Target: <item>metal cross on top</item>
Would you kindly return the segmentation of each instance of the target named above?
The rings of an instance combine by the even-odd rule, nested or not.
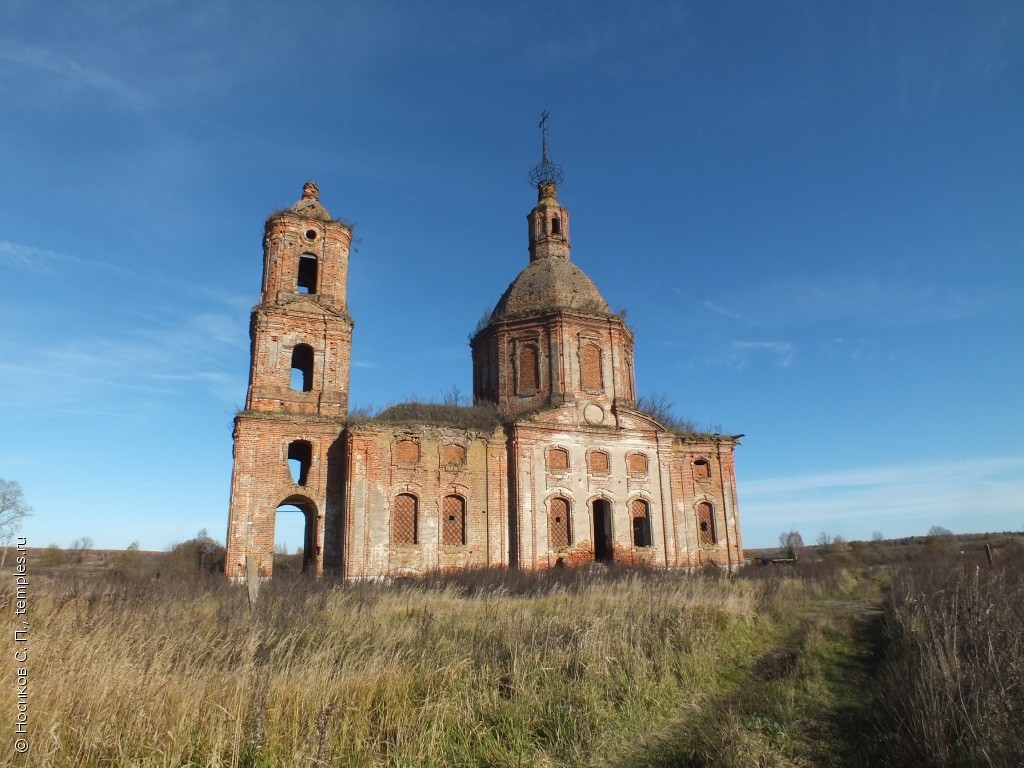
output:
[[[542,114],[539,126],[542,136],[542,164],[548,162],[547,124],[549,114],[545,109]]]
[[[532,169],[529,175],[531,185],[536,186],[546,182],[557,184],[561,184],[564,177],[563,171],[558,165],[551,162],[548,156],[547,123],[549,114],[545,109],[542,113],[539,125],[542,136],[542,161]]]

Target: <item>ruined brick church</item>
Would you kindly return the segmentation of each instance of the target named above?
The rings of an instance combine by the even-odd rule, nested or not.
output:
[[[536,181],[537,203],[528,215],[529,260],[471,339],[474,407],[392,408],[373,419],[348,418],[352,323],[346,300],[351,227],[327,213],[315,184],[306,183],[300,201],[265,221],[262,295],[251,316],[251,370],[245,409],[236,416],[226,562],[227,576],[241,579],[250,561],[264,577],[273,573],[275,516],[282,505],[296,506],[305,514],[304,570],[356,579],[418,574],[432,570],[483,567],[545,568],[597,561],[692,569],[711,563],[733,570],[742,562],[733,453],[739,437],[674,431],[636,409],[632,331],[609,307],[593,282],[570,259],[570,216],[557,197],[557,177],[543,173]]]

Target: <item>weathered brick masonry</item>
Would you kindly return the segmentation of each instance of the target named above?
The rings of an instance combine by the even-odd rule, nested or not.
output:
[[[226,570],[228,577],[242,578],[250,555],[262,576],[272,574],[276,509],[285,503],[299,507],[305,516],[304,568],[311,574],[330,572],[356,579],[422,573],[430,570],[498,566],[540,568],[600,561],[695,569],[711,562],[732,569],[742,562],[733,454],[736,437],[675,434],[636,408],[632,332],[610,309],[592,281],[570,261],[569,213],[558,201],[554,182],[538,183],[538,203],[528,216],[530,262],[510,285],[472,341],[474,403],[494,405],[494,420],[472,426],[450,407],[442,418],[347,420],[352,323],[345,304],[351,228],[330,216],[319,202],[316,184],[307,183],[299,203],[268,218],[265,231],[263,291],[251,321],[252,356],[247,408],[236,417]]]

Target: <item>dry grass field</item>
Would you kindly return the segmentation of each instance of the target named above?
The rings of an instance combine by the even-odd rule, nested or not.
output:
[[[1024,710],[1021,555],[1001,552],[994,568],[951,559],[951,567],[816,565],[752,568],[740,578],[617,569],[561,570],[545,574],[478,572],[390,584],[342,584],[281,578],[265,585],[251,615],[243,591],[215,575],[154,575],[145,569],[80,575],[59,569],[32,577],[29,652],[30,751],[20,756],[6,748],[0,764],[43,766],[694,766],[1019,765],[1024,751],[1014,717]],[[10,616],[14,590],[5,585],[0,598]],[[18,664],[6,653],[5,677],[13,681]],[[14,722],[14,698],[5,696],[5,722]]]

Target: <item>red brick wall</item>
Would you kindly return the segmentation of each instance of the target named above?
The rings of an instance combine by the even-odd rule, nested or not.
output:
[[[348,406],[352,325],[346,306],[347,275],[351,228],[337,221],[329,221],[326,213],[318,204],[308,216],[289,211],[272,215],[266,222],[263,244],[263,281],[260,304],[253,310],[250,327],[251,345],[250,378],[245,410],[235,418],[234,459],[227,540],[226,572],[235,579],[244,576],[246,554],[255,557],[261,576],[272,572],[276,510],[284,502],[295,502],[306,511],[308,569],[315,573],[338,568],[342,560],[341,541],[336,525],[344,496],[339,472],[341,449],[337,441]],[[304,485],[295,484],[288,467],[288,445],[297,440],[306,440],[313,446],[308,476]],[[312,349],[311,391],[297,391],[291,387],[293,350],[302,343]],[[305,253],[317,258],[316,280],[309,294],[299,291],[299,263]]]
[[[676,519],[680,555],[677,561],[678,566],[696,568],[711,563],[734,569],[742,563],[742,547],[739,539],[738,512],[733,465],[734,442],[726,438],[721,440],[704,440],[676,441],[671,445],[670,472],[674,515]],[[700,505],[710,505],[714,538],[708,533],[701,535],[701,511],[707,508]]]
[[[315,414],[343,417],[347,414],[350,373],[350,355],[353,323],[348,316],[345,300],[351,230],[343,224],[308,218],[285,212],[269,217],[264,240],[264,283],[260,303],[253,311],[251,324],[252,354],[247,408],[251,410]],[[312,392],[297,392],[290,387],[292,351],[299,344],[309,345],[313,350]],[[297,290],[299,259],[306,253],[316,255],[318,262],[317,292],[306,295]]]
[[[261,576],[272,573],[276,511],[281,504],[294,500],[310,506],[311,514],[307,522],[314,534],[311,566],[314,573],[322,573],[324,562],[325,522],[332,509],[328,502],[329,456],[339,436],[339,425],[329,420],[310,420],[301,416],[273,416],[250,413],[236,416],[233,470],[227,539],[226,573],[233,578],[245,575],[245,556],[250,553],[256,558]],[[296,440],[307,440],[313,448],[306,485],[297,485],[293,480],[288,463],[288,444]]]
[[[596,344],[587,342],[582,345],[580,351],[580,370],[581,385],[583,389],[601,391],[603,387],[602,358],[600,347]]]
[[[409,427],[371,423],[351,427],[345,434],[349,489],[345,513],[346,575],[364,578],[425,572],[429,570],[506,565],[502,498],[507,500],[507,476],[501,455],[505,442],[501,429],[492,434],[426,425]],[[395,500],[400,494],[413,494],[418,500],[419,519],[416,544],[393,545],[390,528]],[[452,496],[465,502],[464,527],[452,526],[447,519],[454,509]],[[408,442],[419,446],[418,455],[405,449],[395,449]],[[465,461],[455,462],[449,460],[455,453],[463,453]],[[457,531],[460,543],[453,543]]]
[[[472,341],[474,372],[474,397],[477,402],[495,402],[510,413],[524,413],[546,405],[557,405],[564,402],[591,401],[608,405],[619,403],[627,407],[635,404],[632,359],[633,337],[620,318],[585,315],[566,312],[557,312],[547,315],[509,321],[497,321],[480,332]],[[538,353],[539,380],[535,389],[532,371],[521,371],[525,347],[535,347]]]
[[[327,222],[298,215],[289,211],[272,215],[266,222],[264,240],[264,282],[261,303],[268,304],[288,300],[297,293],[297,282],[300,256],[310,253],[318,258],[318,282],[316,294],[318,301],[336,311],[346,311],[348,260],[352,234],[350,227],[336,221]]]

